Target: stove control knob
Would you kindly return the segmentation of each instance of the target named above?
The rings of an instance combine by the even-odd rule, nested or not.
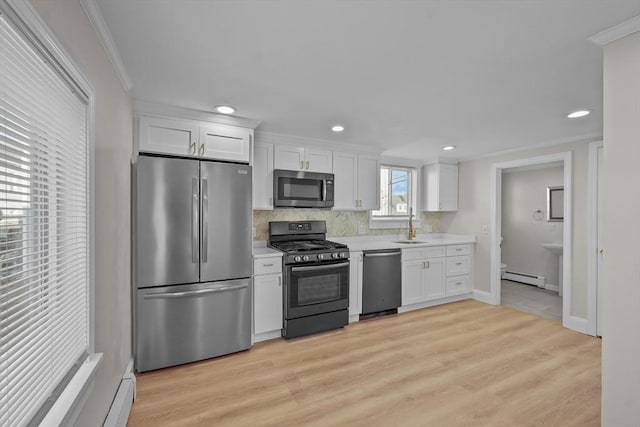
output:
[[[299,262],[303,259],[299,256],[296,256],[293,258],[294,262]]]
[[[318,260],[323,260],[325,256],[323,255],[325,254],[318,254],[318,257],[317,255]]]
[[[330,256],[335,259],[339,257],[339,254],[338,253],[334,253]]]
[[[305,255],[304,257],[303,255],[303,261],[309,261],[309,256]]]
[[[339,253],[339,257],[342,258],[346,257],[345,256],[345,254],[343,253]]]

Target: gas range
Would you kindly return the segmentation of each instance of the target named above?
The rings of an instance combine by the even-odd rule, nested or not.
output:
[[[326,233],[326,223],[323,221],[308,221],[304,222],[269,222],[269,246],[285,253],[284,258],[284,264],[313,263],[322,263],[349,259],[349,251],[347,245],[325,239]]]
[[[283,322],[282,337],[292,338],[343,327],[348,324],[349,288],[349,251],[346,245],[326,240],[326,223],[321,221],[287,222],[269,222],[269,246],[284,253],[283,274]]]

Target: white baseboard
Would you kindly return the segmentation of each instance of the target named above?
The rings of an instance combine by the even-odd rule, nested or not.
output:
[[[487,304],[496,305],[496,303],[493,298],[492,294],[490,292],[474,289],[473,292],[473,299]]]
[[[559,292],[559,285],[551,284],[545,284],[545,289],[548,290],[556,292]]]
[[[131,360],[128,365],[125,371],[105,421],[102,427],[126,427],[131,408],[136,396],[136,379],[133,370],[133,360]]]
[[[256,334],[255,333],[252,337],[252,344],[255,343],[273,339],[282,337],[281,330],[274,330],[276,331],[272,331]]]
[[[442,298],[435,300],[423,302],[401,307],[398,308],[398,313],[402,313],[424,308],[430,307],[443,304],[460,301],[468,299],[471,299],[472,295],[471,293],[466,293],[464,294]]]
[[[539,287],[544,288],[545,284],[545,277],[528,273],[511,271],[507,270],[502,278],[506,280],[509,280],[517,282],[524,283],[532,285]]]
[[[349,315],[349,323],[354,323],[359,321],[359,315],[357,314],[355,315]]]
[[[567,328],[590,336],[589,332],[588,323],[587,319],[580,318],[573,316],[568,316],[566,320],[563,320],[563,326]]]

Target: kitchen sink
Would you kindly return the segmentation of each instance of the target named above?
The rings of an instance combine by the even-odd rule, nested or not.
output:
[[[394,241],[394,243],[407,244],[422,244],[429,243],[428,241],[416,240],[396,240],[398,241]]]

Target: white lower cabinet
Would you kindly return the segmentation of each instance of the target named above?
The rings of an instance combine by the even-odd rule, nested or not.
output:
[[[350,254],[350,266],[349,289],[349,318],[350,322],[357,321],[359,320],[359,316],[362,311],[362,291],[363,269],[363,255],[361,251],[352,252]]]
[[[448,297],[468,294],[471,290],[471,270],[472,256],[471,245],[456,245],[453,250],[448,246],[438,246],[402,249],[402,304],[403,310],[407,307],[419,308],[437,304],[439,299],[449,303]],[[454,256],[446,255],[464,253],[468,255]]]
[[[260,341],[280,336],[283,320],[283,299],[282,276],[282,257],[259,258],[254,259],[254,311],[253,328],[254,342]]]

